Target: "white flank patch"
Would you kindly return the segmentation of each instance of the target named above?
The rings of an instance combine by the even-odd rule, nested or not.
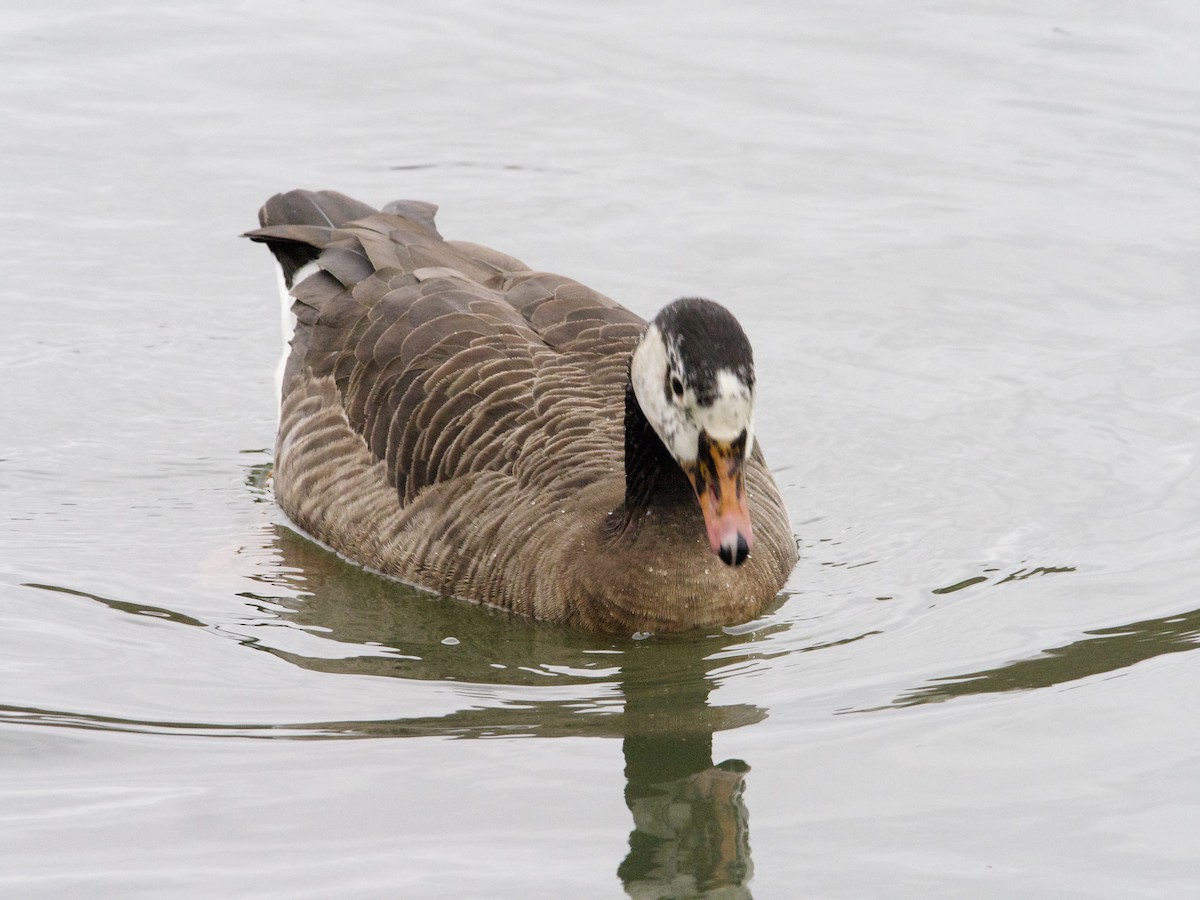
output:
[[[281,357],[277,367],[275,379],[275,391],[278,401],[282,404],[282,391],[283,379],[293,340],[297,321],[292,309],[294,299],[288,290],[281,266],[276,265],[277,284],[281,303],[281,326],[282,348]],[[320,270],[315,261],[306,264],[297,270],[293,279],[293,287]]]

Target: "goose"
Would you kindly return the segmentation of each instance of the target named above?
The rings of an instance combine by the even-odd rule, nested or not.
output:
[[[285,309],[285,348],[277,378],[280,401],[272,490],[291,524],[354,563],[414,587],[601,634],[662,633],[737,625],[759,617],[780,591],[798,558],[788,514],[754,434],[755,372],[750,344],[736,317],[714,301],[693,297],[674,300],[648,323],[611,299],[566,277],[535,271],[511,256],[477,244],[443,239],[435,224],[436,205],[398,200],[379,210],[337,192],[294,190],[268,199],[247,238],[267,245],[278,264]]]

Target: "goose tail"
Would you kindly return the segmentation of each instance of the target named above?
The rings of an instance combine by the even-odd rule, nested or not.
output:
[[[267,244],[279,265],[285,286],[289,289],[300,279],[296,276],[309,263],[313,262],[332,240],[335,229],[376,212],[374,208],[337,192],[295,190],[274,195],[259,211],[260,228],[243,235],[254,241]]]
[[[260,228],[246,233],[245,237],[268,246],[277,262],[277,282],[281,306],[281,325],[282,353],[275,375],[276,398],[282,403],[285,375],[297,326],[297,318],[292,287],[317,271],[317,258],[334,239],[334,231],[347,223],[376,212],[372,207],[337,192],[294,190],[271,197],[259,211]]]

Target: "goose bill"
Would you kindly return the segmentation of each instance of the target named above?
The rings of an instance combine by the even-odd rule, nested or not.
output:
[[[747,558],[753,543],[753,536],[745,489],[744,466],[744,438],[733,442],[715,441],[701,434],[696,462],[683,467],[694,489],[702,510],[711,549],[728,565],[740,565]]]

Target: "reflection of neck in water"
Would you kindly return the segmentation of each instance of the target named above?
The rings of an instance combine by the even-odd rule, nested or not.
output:
[[[624,742],[626,761],[626,801],[635,821],[628,854],[617,872],[631,897],[693,897],[723,887],[722,897],[750,897],[747,884],[752,873],[747,815],[742,797],[746,764],[734,759],[712,767],[711,756],[701,740],[627,737]],[[668,770],[674,770],[675,776],[664,776]]]
[[[747,884],[752,874],[747,813],[743,800],[744,777],[749,767],[739,759],[712,765],[712,718],[707,699],[710,688],[701,646],[692,646],[697,672],[674,671],[665,685],[637,671],[636,659],[650,654],[633,652],[622,681],[625,694],[625,799],[635,821],[628,853],[617,872],[631,897],[696,897],[721,888],[720,897],[750,897]]]

